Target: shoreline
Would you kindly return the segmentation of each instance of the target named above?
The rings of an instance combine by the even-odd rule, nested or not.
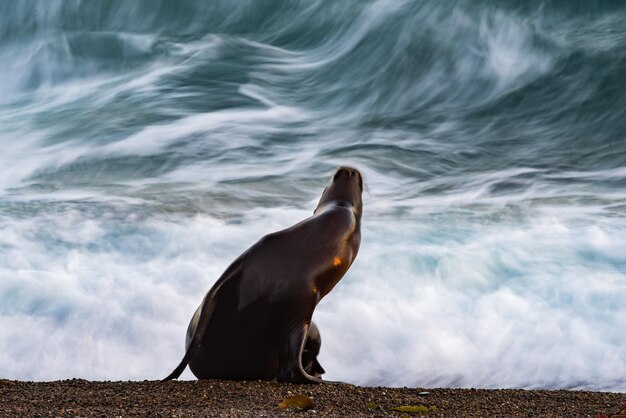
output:
[[[346,384],[302,385],[258,381],[242,382],[210,380],[204,381],[122,381],[116,382],[73,380],[38,382],[0,380],[0,416],[58,416],[62,417],[89,416],[123,417],[146,416],[176,416],[265,417],[298,415],[303,416],[397,417],[406,416],[451,417],[489,417],[496,416],[519,417],[580,417],[609,418],[618,415],[626,406],[626,393],[580,391],[572,390],[474,389],[447,389],[360,387]],[[282,410],[290,404],[296,405]]]

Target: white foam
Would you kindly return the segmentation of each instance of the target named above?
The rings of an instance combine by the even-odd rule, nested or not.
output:
[[[626,224],[610,222],[581,223],[568,216],[539,212],[520,224],[459,224],[452,215],[437,223],[427,217],[386,220],[366,210],[361,253],[346,277],[319,306],[314,317],[324,337],[321,359],[329,377],[363,385],[585,388],[611,390],[626,390],[625,309],[622,302],[626,296],[624,241]],[[243,223],[230,224],[205,215],[190,217],[92,217],[76,211],[24,219],[2,218],[0,269],[0,347],[5,355],[0,358],[0,373],[7,378],[43,380],[76,377],[95,379],[155,379],[165,376],[181,359],[187,322],[204,295],[230,261],[262,235],[290,225],[309,215],[307,210],[276,208],[244,212]]]
[[[534,79],[548,71],[553,65],[554,57],[533,46],[532,41],[534,30],[529,24],[521,19],[497,11],[493,15],[482,19],[480,26],[480,34],[486,46],[486,62],[497,78],[500,89],[507,89]]]
[[[221,148],[226,150],[233,141],[233,136],[237,137],[236,146],[254,145],[254,141],[249,134],[251,129],[257,132],[274,130],[272,123],[282,124],[302,116],[301,112],[287,107],[276,106],[268,109],[226,110],[188,116],[166,125],[155,125],[144,128],[140,132],[122,140],[102,147],[101,152],[112,154],[153,155],[162,151],[169,145],[175,144],[191,134],[199,134],[207,136],[211,133],[221,133],[221,135],[212,135],[211,140],[218,141]],[[236,135],[236,131],[245,131],[246,135]]]
[[[362,237],[371,244],[364,247],[347,280],[318,308],[317,315],[325,346],[321,359],[331,378],[368,384],[426,386],[583,388],[623,391],[626,387],[626,352],[622,330],[626,322],[625,309],[620,302],[626,294],[626,278],[623,270],[625,255],[612,260],[603,251],[609,240],[613,249],[624,245],[623,232],[596,225],[573,228],[562,220],[548,216],[516,228],[501,225],[477,226],[472,235],[451,241],[441,238],[446,232],[418,225],[403,225],[394,228],[393,239],[383,239],[381,234],[390,235],[389,228],[380,226]],[[599,234],[603,250],[595,248]]]

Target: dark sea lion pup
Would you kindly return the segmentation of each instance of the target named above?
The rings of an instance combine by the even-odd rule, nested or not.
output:
[[[359,249],[363,180],[358,170],[348,167],[340,167],[335,173],[331,183],[324,191],[312,216],[287,229],[265,236],[236,259],[226,270],[207,294],[192,319],[187,332],[186,352],[180,364],[165,380],[178,378],[188,363],[194,375],[200,379],[259,380],[274,380],[301,383],[319,383],[324,370],[316,359],[322,342],[319,332],[311,320],[315,307],[324,296],[328,294],[344,275],[353,262]]]

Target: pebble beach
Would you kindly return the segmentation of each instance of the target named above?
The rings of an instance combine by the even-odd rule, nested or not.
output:
[[[33,382],[0,380],[0,417],[136,417],[140,416],[197,417],[276,417],[280,416],[351,417],[399,417],[404,416],[455,417],[591,417],[598,418],[625,417],[626,394],[619,393],[579,391],[452,389],[360,387],[347,384],[300,385],[271,382],[195,381],[175,381],[163,383],[157,381],[97,382],[75,379],[55,382]]]

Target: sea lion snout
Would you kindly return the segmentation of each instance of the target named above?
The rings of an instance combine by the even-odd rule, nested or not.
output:
[[[338,180],[344,176],[349,180],[355,178],[358,182],[359,186],[362,191],[363,185],[363,181],[361,173],[355,168],[346,166],[340,166],[335,172],[333,178],[333,182]]]
[[[341,166],[336,170],[331,183],[324,191],[314,213],[317,213],[320,209],[325,207],[330,203],[343,206],[351,206],[359,219],[362,211],[362,205],[361,196],[363,188],[363,179],[361,173],[355,168],[345,166]]]
[[[346,175],[350,178],[355,175],[360,175],[360,173],[355,169],[351,167],[343,166],[337,169],[334,176],[334,180],[345,174]]]

